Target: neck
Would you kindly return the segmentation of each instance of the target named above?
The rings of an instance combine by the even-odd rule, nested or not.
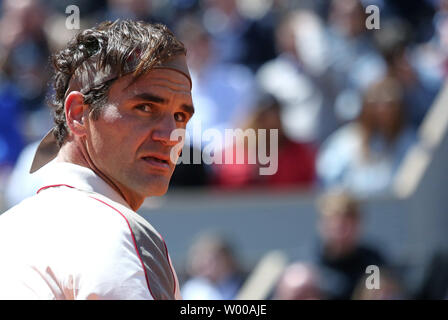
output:
[[[85,167],[90,169],[103,180],[123,198],[134,211],[137,211],[143,203],[144,198],[136,194],[124,186],[110,178],[99,169],[94,163],[90,157],[83,143],[77,143],[71,139],[61,147],[57,157],[57,162],[66,162],[71,163]]]

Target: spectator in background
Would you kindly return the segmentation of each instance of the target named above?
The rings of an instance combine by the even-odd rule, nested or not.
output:
[[[288,138],[284,131],[280,117],[281,111],[281,105],[274,97],[268,94],[261,95],[247,126],[247,129],[254,129],[257,142],[253,145],[249,144],[244,138],[235,140],[235,144],[224,150],[224,155],[231,147],[233,150],[233,164],[217,164],[213,165],[214,183],[221,187],[232,188],[236,188],[252,186],[260,186],[272,188],[299,187],[305,189],[309,189],[314,185],[315,179],[315,150],[313,144],[299,143],[295,142]],[[278,142],[278,164],[276,173],[272,175],[260,175],[260,168],[266,166],[261,164],[259,156],[254,164],[249,163],[248,153],[258,154],[258,148],[260,148],[259,135],[260,130],[266,130],[266,150],[270,150],[270,144]],[[270,141],[270,130],[278,130],[278,141]],[[243,156],[245,160],[243,164],[238,164],[236,160],[241,156],[238,152],[244,153]]]
[[[327,58],[330,70],[333,75],[338,88],[334,104],[334,111],[339,122],[344,123],[355,119],[359,113],[362,105],[362,92],[373,83],[381,79],[384,75],[386,71],[386,66],[372,39],[372,34],[378,30],[371,31],[367,29],[365,24],[367,16],[363,5],[360,0],[332,0],[330,4],[328,15],[328,27],[326,40],[329,50],[327,50]]]
[[[20,153],[20,152],[24,145],[24,137],[20,129],[20,118],[21,100],[16,90],[18,89],[0,74],[0,180],[2,182],[12,168]],[[2,183],[0,190],[2,190],[4,186]]]
[[[292,139],[299,142],[318,142],[321,138],[323,127],[322,116],[327,116],[326,106],[329,102],[332,90],[331,86],[327,86],[319,77],[326,75],[325,68],[320,67],[326,63],[320,52],[325,49],[319,47],[322,43],[323,27],[320,19],[314,12],[301,10],[286,13],[278,22],[275,33],[276,37],[276,47],[278,54],[276,58],[267,62],[260,67],[256,74],[257,83],[262,90],[269,93],[277,98],[283,106],[281,117],[287,135]],[[334,123],[330,121],[325,123],[326,130],[334,129]],[[299,45],[298,38],[303,40]]]
[[[434,86],[429,81],[425,81],[414,65],[412,58],[412,50],[409,44],[410,38],[410,27],[405,21],[397,19],[391,19],[382,22],[382,28],[375,33],[376,42],[385,61],[387,66],[387,75],[398,80],[403,88],[403,95],[404,103],[408,108],[407,116],[410,124],[416,129],[419,127],[426,113],[432,105],[436,95],[440,88],[440,85]]]
[[[182,297],[187,300],[231,300],[235,298],[244,280],[244,276],[240,269],[237,259],[230,244],[224,237],[214,233],[204,233],[198,237],[191,247],[188,256],[188,272],[190,277],[184,284],[182,290]]]
[[[272,19],[274,19],[273,13],[268,11],[272,4],[265,8],[265,15],[262,11],[260,17],[248,17],[237,2],[243,3],[237,0],[200,0],[203,10],[201,16],[202,24],[211,36],[211,43],[214,48],[217,60],[226,63],[245,64],[255,70],[264,62],[275,56],[274,46],[273,23]]]
[[[364,96],[362,112],[356,121],[348,124],[334,132],[324,143],[320,149],[317,161],[317,173],[326,188],[338,186],[346,188],[357,196],[364,197],[373,195],[384,194],[390,190],[395,174],[408,150],[416,141],[415,131],[407,125],[403,90],[400,82],[393,78],[386,78],[369,87]]]
[[[188,49],[188,62],[193,84],[192,95],[196,110],[195,116],[186,128],[192,138],[196,137],[193,131],[195,126],[200,127],[203,131],[209,129],[217,129],[224,137],[224,130],[237,127],[237,120],[245,117],[253,103],[255,92],[255,84],[252,73],[248,67],[238,64],[220,62],[212,45],[210,34],[205,30],[195,15],[188,15],[180,20],[176,28],[177,34]],[[193,140],[193,144],[199,147],[200,141]]]
[[[50,53],[49,45],[45,29],[45,22],[52,10],[39,0],[26,0],[20,1],[6,0],[1,2],[0,35],[0,152],[0,167],[7,161],[9,169],[3,177],[0,172],[0,181],[7,181],[12,168],[20,153],[28,141],[36,139],[47,129],[46,124],[51,122],[47,112],[43,115],[45,97],[50,76],[47,60]],[[0,189],[6,188],[6,183],[2,183]]]
[[[277,300],[321,300],[326,298],[320,287],[320,282],[321,280],[316,269],[312,266],[304,263],[296,262],[287,267],[281,276],[274,291],[272,299]]]
[[[0,61],[2,70],[14,86],[22,101],[22,105],[25,111],[34,111],[42,107],[47,89],[46,84],[50,77],[49,71],[45,67],[47,64],[47,58],[50,54],[48,43],[44,30],[44,26],[47,14],[47,9],[41,1],[37,0],[25,0],[21,1],[9,0],[5,0],[2,4],[2,15],[0,19]]]
[[[320,246],[315,255],[315,263],[319,268],[322,279],[323,289],[328,299],[349,299],[352,297],[355,287],[366,273],[367,266],[375,265],[381,268],[386,264],[381,254],[377,250],[360,243],[361,223],[362,214],[357,201],[347,193],[342,191],[335,190],[325,194],[319,198],[318,203],[320,214],[318,229],[321,239]]]
[[[367,16],[363,5],[360,0],[332,0],[331,3],[328,17],[329,47],[332,49],[328,57],[331,61],[332,68],[336,71],[340,73],[340,80],[345,81],[348,87],[360,88],[364,88],[384,75],[385,67],[384,62],[375,47],[372,37],[372,33],[367,29],[365,24]]]
[[[211,35],[211,39],[217,55],[217,59],[224,62],[230,62],[234,63],[240,61],[246,48],[243,39],[244,34],[247,30],[249,26],[248,21],[238,12],[236,0],[202,0],[203,10],[202,22],[205,28]]]

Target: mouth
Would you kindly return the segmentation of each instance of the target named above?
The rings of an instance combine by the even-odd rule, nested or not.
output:
[[[167,170],[171,169],[170,168],[170,165],[169,160],[163,158],[158,156],[146,156],[142,158],[145,162],[153,167],[160,169]]]

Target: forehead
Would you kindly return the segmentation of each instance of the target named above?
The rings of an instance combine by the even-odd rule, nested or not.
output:
[[[112,99],[125,100],[141,93],[156,93],[160,96],[168,98],[174,97],[187,100],[191,100],[191,88],[190,81],[183,73],[167,68],[157,68],[149,71],[133,81],[132,75],[127,75],[116,80],[110,89],[109,96],[110,100]]]

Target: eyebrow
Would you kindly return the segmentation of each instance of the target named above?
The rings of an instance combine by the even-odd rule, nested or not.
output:
[[[190,114],[191,117],[194,114],[195,110],[193,106],[191,105],[183,104],[181,107],[184,111]]]
[[[152,94],[146,93],[141,93],[143,94],[139,94],[133,97],[133,99],[147,100],[148,101],[156,103],[164,103],[168,102],[163,98]]]

